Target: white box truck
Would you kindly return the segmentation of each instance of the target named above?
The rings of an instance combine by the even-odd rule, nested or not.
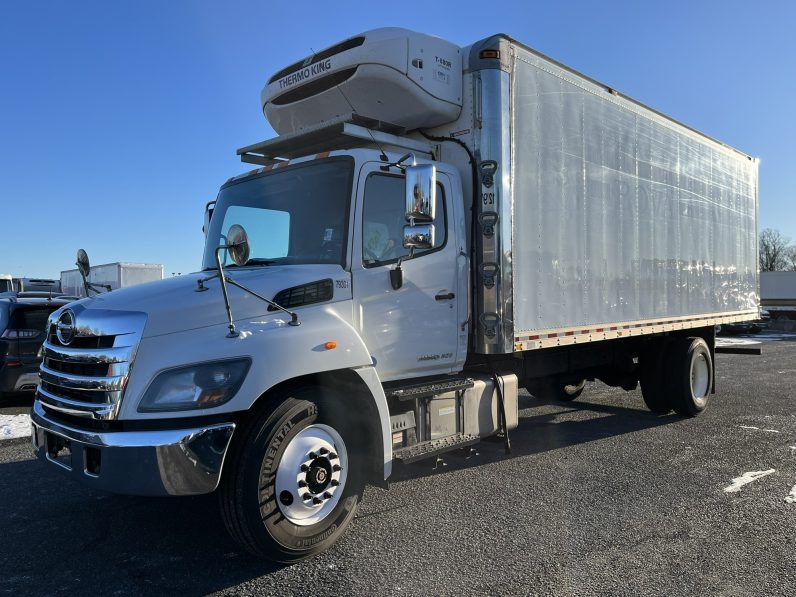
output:
[[[42,460],[97,488],[128,494],[181,495],[218,492],[222,516],[231,534],[250,552],[282,562],[298,561],[331,546],[350,523],[366,483],[385,484],[396,461],[411,462],[469,446],[483,437],[518,433],[518,387],[542,398],[572,400],[590,379],[631,390],[639,385],[652,411],[697,415],[714,391],[714,325],[757,318],[757,161],[501,35],[465,47],[402,29],[381,29],[359,35],[298,61],[273,75],[262,91],[263,111],[280,136],[238,150],[256,169],[228,180],[206,212],[203,271],[85,299],[52,314],[34,409],[34,448]]]
[[[112,290],[128,287],[144,283],[163,279],[163,265],[157,264],[116,262],[92,266],[87,279],[89,283]],[[78,269],[62,271],[60,275],[61,292],[66,295],[81,297],[86,297],[86,292],[82,277]]]

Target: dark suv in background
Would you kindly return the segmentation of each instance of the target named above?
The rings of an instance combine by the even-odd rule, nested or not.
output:
[[[68,298],[11,297],[0,298],[0,396],[17,392],[34,391],[38,381],[38,373],[41,360],[39,350],[46,336],[45,329],[48,317],[53,311],[70,302]]]

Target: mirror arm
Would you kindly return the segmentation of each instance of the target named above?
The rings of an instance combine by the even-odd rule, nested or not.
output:
[[[399,167],[402,171],[407,167],[402,163],[411,158],[411,160],[409,165],[414,166],[416,165],[416,159],[415,154],[411,152],[404,155],[400,158],[394,163],[387,166]]]
[[[296,313],[285,308],[271,300],[255,292],[230,278],[227,278],[226,282],[250,294],[274,307],[274,308],[283,312],[291,316],[291,320],[287,325],[296,326],[301,325]]]
[[[86,297],[89,297],[90,295],[91,286],[87,280],[86,276],[82,275],[82,271],[81,274],[83,278],[83,282],[84,288],[86,295]]]
[[[213,279],[218,278],[218,273],[214,274],[197,280],[197,289],[195,289],[195,292],[201,292],[209,290],[204,284],[209,281]]]
[[[226,336],[230,338],[238,337],[238,332],[236,331],[234,323],[226,285],[226,277],[223,271],[223,266],[220,257],[220,252],[229,248],[229,245],[222,245],[216,248],[215,257],[218,270],[218,275],[220,279],[225,306],[228,319],[228,324],[229,332]]]
[[[291,320],[288,325],[295,326],[299,326],[300,322],[296,313],[285,308],[271,300],[257,293],[228,277],[224,272],[220,256],[221,251],[229,249],[231,245],[221,245],[215,250],[215,255],[218,273],[207,277],[198,279],[196,292],[206,291],[207,287],[203,284],[208,281],[216,278],[220,278],[228,321],[229,332],[226,337],[233,338],[239,336],[234,323],[227,287],[227,284],[234,286],[256,297],[277,309],[291,316]]]

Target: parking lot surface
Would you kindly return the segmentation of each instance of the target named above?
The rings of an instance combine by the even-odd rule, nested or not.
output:
[[[28,437],[3,439],[4,422],[29,410],[30,398],[15,398],[0,405],[0,594],[82,594],[105,595],[205,594],[266,595],[643,595],[793,595],[796,588],[796,335],[769,333],[763,337],[763,356],[717,355],[718,390],[706,412],[694,419],[648,413],[638,390],[630,393],[592,382],[578,401],[567,404],[540,401],[525,394],[520,397],[520,425],[512,435],[513,452],[506,456],[501,443],[482,442],[471,458],[452,454],[435,470],[423,463],[398,470],[389,491],[369,487],[353,526],[333,549],[312,560],[288,568],[249,558],[228,538],[217,513],[214,496],[163,499],[124,497],[90,491],[34,460]]]

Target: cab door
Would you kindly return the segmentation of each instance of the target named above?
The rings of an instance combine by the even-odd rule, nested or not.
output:
[[[461,251],[460,242],[457,238],[455,222],[462,218],[457,212],[451,177],[438,171],[436,216],[434,222],[436,237],[433,249],[415,251],[414,258],[409,259],[409,251],[402,246],[402,231],[405,224],[404,177],[398,173],[381,171],[379,163],[367,163],[361,168],[358,183],[352,268],[354,315],[359,331],[373,358],[380,378],[385,381],[448,373],[459,370],[464,355],[457,347],[464,332],[463,346],[466,350],[466,334],[460,307],[466,305],[466,283],[457,259]],[[403,285],[398,290],[392,288],[389,272],[397,267],[399,257],[402,261]]]

